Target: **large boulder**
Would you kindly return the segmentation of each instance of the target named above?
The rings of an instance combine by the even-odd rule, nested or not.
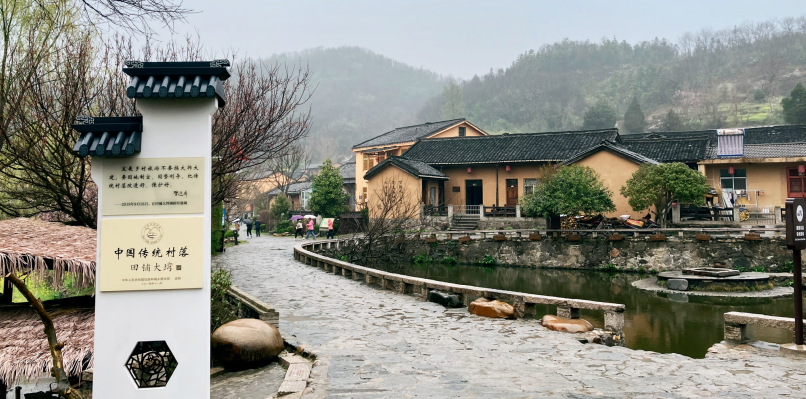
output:
[[[428,301],[437,303],[443,306],[453,308],[460,307],[461,303],[459,300],[457,295],[438,291],[430,291],[428,294]]]
[[[670,279],[668,280],[667,281],[667,288],[671,290],[681,291],[685,291],[688,290],[688,280],[684,279]]]
[[[581,319],[567,319],[551,315],[545,315],[541,321],[542,326],[555,331],[576,333],[583,332],[588,332],[593,330],[593,326],[588,321]]]
[[[495,300],[491,301],[484,298],[479,298],[471,303],[468,307],[470,313],[481,316],[496,318],[516,319],[515,310],[513,306],[506,303]]]
[[[225,324],[215,330],[211,337],[212,352],[216,360],[228,371],[235,371],[261,367],[267,364],[284,350],[284,342],[278,330],[273,326],[261,320],[255,319],[240,319]]]

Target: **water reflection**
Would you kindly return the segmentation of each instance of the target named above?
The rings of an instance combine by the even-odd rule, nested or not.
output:
[[[723,339],[723,312],[736,311],[791,317],[794,312],[793,298],[714,298],[685,295],[668,295],[635,289],[630,285],[633,281],[648,277],[629,273],[612,274],[593,271],[515,268],[507,267],[488,268],[473,266],[448,266],[437,264],[423,265],[402,265],[395,272],[414,276],[455,283],[529,293],[626,304],[625,336],[627,347],[665,353],[677,353],[701,359],[709,347]],[[778,343],[792,342],[791,332],[772,329],[751,328],[748,334],[755,339]],[[603,312],[582,310],[582,317],[601,329],[603,322]],[[556,306],[538,306],[538,317],[547,314],[556,314]]]

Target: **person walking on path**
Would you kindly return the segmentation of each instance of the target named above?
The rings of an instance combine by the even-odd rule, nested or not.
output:
[[[307,236],[312,236],[315,241],[316,237],[316,236],[314,232],[314,220],[312,219],[310,219],[307,225],[307,232],[305,238],[306,239],[309,237]]]
[[[255,228],[255,236],[260,236],[261,228],[261,224],[259,220],[255,220],[254,226]]]
[[[334,231],[333,229],[334,219],[330,218],[328,218],[327,222],[328,230],[326,238],[329,239],[333,239],[334,237]]]
[[[295,240],[297,237],[298,234],[299,236],[300,237],[304,237],[303,229],[303,225],[301,221],[302,220],[298,220],[296,224],[295,235]]]
[[[251,219],[244,219],[244,223],[246,224],[247,237],[251,237],[252,233],[252,226],[253,224]]]

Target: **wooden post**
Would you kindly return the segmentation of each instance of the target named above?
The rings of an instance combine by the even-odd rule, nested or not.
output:
[[[4,284],[3,290],[2,299],[0,299],[0,304],[11,304],[13,300],[13,282],[8,278],[4,278]]]

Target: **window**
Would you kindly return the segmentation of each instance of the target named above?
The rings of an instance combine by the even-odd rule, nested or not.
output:
[[[537,179],[524,179],[524,195],[529,195],[534,193],[534,190],[537,184]]]
[[[720,172],[720,181],[723,191],[747,190],[746,175],[746,169],[734,169],[734,174],[730,175],[728,169],[721,169]]]
[[[466,135],[466,127],[459,127],[459,137],[465,137]]]
[[[367,198],[368,187],[363,187],[362,194],[362,196],[360,197],[362,200],[366,200]]]
[[[366,154],[364,154],[363,157],[363,170],[366,171],[369,169],[369,156]]]
[[[798,173],[798,168],[788,168],[787,171],[787,179],[788,197],[795,198],[802,198],[806,197],[806,176]]]

